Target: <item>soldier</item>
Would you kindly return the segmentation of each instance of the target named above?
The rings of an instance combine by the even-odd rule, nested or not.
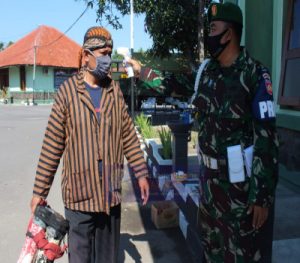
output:
[[[278,142],[275,124],[275,113],[273,101],[271,77],[267,68],[257,61],[250,57],[245,48],[240,47],[243,25],[243,18],[241,10],[237,5],[230,3],[221,4],[213,3],[208,10],[208,17],[210,24],[210,32],[206,43],[212,58],[205,67],[200,79],[197,92],[193,96],[193,103],[197,109],[197,121],[199,125],[199,146],[202,159],[200,182],[200,192],[201,198],[199,214],[199,220],[205,257],[206,261],[214,263],[257,262],[262,261],[261,248],[264,247],[264,261],[271,249],[271,244],[262,244],[267,238],[271,242],[272,238],[262,237],[260,233],[264,228],[273,206],[278,174]],[[140,74],[140,80],[151,82],[151,79],[143,77],[143,69],[137,61],[131,60],[134,70]]]
[[[276,132],[271,79],[267,68],[249,56],[245,48],[240,47],[243,24],[242,12],[238,6],[231,3],[219,4],[215,3],[209,7],[208,16],[210,27],[209,35],[207,39],[207,46],[212,58],[204,70],[201,77],[199,87],[193,102],[198,111],[199,135],[199,146],[202,159],[202,169],[200,179],[201,190],[200,215],[200,220],[205,258],[207,262],[226,263],[241,262],[259,262],[261,255],[256,239],[261,229],[268,217],[269,208],[273,203],[278,174],[277,170],[278,158],[278,141]]]

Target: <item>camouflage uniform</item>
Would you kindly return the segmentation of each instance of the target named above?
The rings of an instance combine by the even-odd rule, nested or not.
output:
[[[219,160],[226,159],[227,147],[240,144],[243,149],[254,144],[254,151],[251,177],[246,176],[245,182],[237,183],[229,183],[227,165],[222,166],[216,171],[203,166],[200,178],[201,184],[200,221],[206,261],[219,263],[228,262],[258,262],[260,258],[260,253],[255,241],[258,232],[252,228],[252,215],[246,215],[250,204],[268,207],[273,203],[275,189],[277,181],[277,169],[278,141],[275,126],[275,116],[274,112],[271,80],[267,69],[262,65],[251,58],[244,48],[235,63],[227,68],[222,68],[216,59],[211,60],[202,74],[197,94],[194,103],[198,110],[197,119],[199,126],[199,145],[202,152],[208,156]]]

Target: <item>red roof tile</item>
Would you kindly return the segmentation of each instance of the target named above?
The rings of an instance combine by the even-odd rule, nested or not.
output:
[[[65,67],[72,68],[78,68],[78,56],[81,46],[54,28],[46,26],[39,26],[39,27],[0,53],[0,68],[15,65],[34,65],[34,46],[37,45],[36,54],[36,65],[43,66]]]

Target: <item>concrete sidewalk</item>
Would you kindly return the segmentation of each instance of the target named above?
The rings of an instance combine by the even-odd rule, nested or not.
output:
[[[275,215],[274,228],[273,255],[273,263],[295,263],[300,262],[300,192],[300,174],[298,173],[288,171],[282,166],[280,166],[280,173],[279,182],[276,193]]]
[[[157,200],[156,196],[151,196],[149,203],[145,206],[139,205],[139,198],[137,188],[133,189],[133,185],[132,180],[130,179],[128,171],[125,171],[123,183],[122,221],[121,226],[121,241],[119,257],[119,262],[149,262],[166,263],[173,262],[177,263],[184,262],[192,262],[184,240],[179,228],[174,228],[162,230],[157,230],[151,220],[151,200]]]

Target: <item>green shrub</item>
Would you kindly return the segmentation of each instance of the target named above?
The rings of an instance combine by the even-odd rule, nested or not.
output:
[[[155,138],[157,135],[155,130],[151,125],[149,120],[142,112],[141,114],[136,116],[135,121],[134,121],[136,126],[138,126],[142,135],[145,139],[151,138]]]
[[[167,130],[164,128],[162,128],[162,129],[158,131],[159,135],[162,145],[162,155],[163,159],[171,159],[172,157],[172,144],[171,135],[171,131]]]

